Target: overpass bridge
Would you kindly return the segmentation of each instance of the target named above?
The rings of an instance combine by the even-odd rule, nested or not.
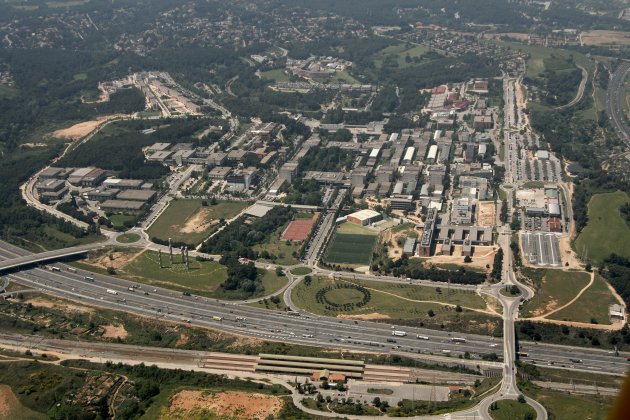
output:
[[[0,261],[0,273],[6,272],[6,271],[19,269],[36,264],[53,261],[73,256],[84,254],[92,250],[95,250],[106,246],[109,242],[97,242],[99,243],[94,243],[44,252],[40,253],[25,255]]]

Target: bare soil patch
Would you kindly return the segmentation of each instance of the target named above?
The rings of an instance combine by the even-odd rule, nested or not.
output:
[[[78,139],[83,137],[87,135],[91,132],[95,130],[98,126],[107,121],[116,118],[125,116],[121,114],[114,114],[116,115],[103,116],[96,119],[76,124],[67,128],[54,131],[51,135],[56,138],[61,138]]]
[[[122,268],[134,260],[145,251],[142,249],[136,248],[132,248],[124,251],[119,251],[109,250],[92,252],[88,254],[88,258],[83,262],[106,270],[108,267],[112,267],[117,270]]]
[[[94,309],[90,307],[77,305],[70,302],[53,300],[41,297],[35,297],[27,300],[26,299],[26,303],[30,303],[32,306],[42,308],[53,309],[57,309],[61,310],[65,312],[71,312],[94,313]]]
[[[27,418],[30,419],[45,418],[46,416],[31,410],[23,406],[17,398],[10,387],[6,385],[0,385],[0,419],[23,419]]]
[[[487,272],[486,264],[492,267],[494,260],[494,256],[498,248],[491,246],[476,246],[474,249],[474,253],[472,256],[472,262],[468,263],[463,262],[465,257],[461,255],[462,253],[462,245],[454,245],[452,255],[436,255],[424,260],[430,263],[437,264],[443,263],[446,264],[457,264],[466,267],[473,267],[482,269]]]
[[[386,319],[390,319],[390,316],[384,314],[376,313],[370,313],[368,314],[360,314],[356,315],[342,314],[337,315],[337,318],[346,319],[372,320]]]
[[[270,416],[275,417],[280,411],[284,404],[281,398],[275,396],[252,393],[236,392],[229,392],[216,393],[204,391],[188,390],[183,390],[171,397],[170,414],[190,414],[196,411],[207,411],[222,416],[239,419],[265,419]]]
[[[119,337],[122,339],[126,338],[128,336],[128,332],[126,330],[123,325],[116,325],[118,326],[111,325],[103,326],[104,332],[102,335],[102,338],[111,338],[115,339]]]
[[[183,226],[179,231],[182,233],[199,233],[203,232],[208,229],[214,224],[218,222],[217,220],[206,220],[210,213],[210,209],[206,207],[202,207],[195,213],[188,218],[185,222]]]
[[[595,30],[591,31],[586,31],[582,33],[581,37],[583,45],[630,45],[630,32],[599,30]]]
[[[490,227],[494,226],[496,223],[496,204],[492,201],[481,201],[477,203],[477,223],[479,226]]]

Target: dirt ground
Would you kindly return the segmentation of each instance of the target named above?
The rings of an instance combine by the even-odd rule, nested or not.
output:
[[[581,38],[583,45],[630,45],[630,32],[599,30],[595,30],[591,31],[586,31],[582,33]]]
[[[112,119],[118,118],[124,116],[121,114],[114,114],[116,115],[103,116],[98,118],[94,120],[79,123],[67,128],[54,131],[51,135],[56,138],[61,138],[78,139],[83,137],[87,135],[98,127],[102,123]]]
[[[337,315],[337,318],[346,319],[353,319],[368,320],[366,321],[373,320],[385,319],[389,319],[391,318],[387,315],[382,314],[378,313],[368,313],[370,314],[365,314],[353,315],[343,314]]]
[[[388,246],[388,257],[393,260],[399,259],[402,255],[403,248],[397,242],[400,237],[404,241],[406,237],[410,235],[410,232],[406,230],[404,231],[393,233],[390,228],[382,233],[381,242],[386,243],[391,242],[391,245]],[[416,232],[416,237],[420,234],[414,229],[415,234]]]
[[[252,393],[238,392],[230,392],[215,393],[193,390],[184,390],[171,397],[170,414],[191,414],[196,411],[205,410],[209,411],[221,417],[225,416],[236,419],[265,419],[270,416],[275,417],[279,413],[284,404],[281,398],[275,396]]]
[[[53,309],[51,308],[59,309],[65,312],[75,312],[90,313],[94,313],[94,309],[90,307],[84,306],[75,305],[69,301],[62,301],[52,300],[40,297],[36,297],[26,300],[25,302],[30,304],[35,307]]]
[[[210,212],[210,208],[201,208],[186,220],[184,226],[180,230],[181,233],[199,233],[204,231],[211,227],[214,224],[218,223],[218,220],[206,220]]]
[[[496,204],[492,201],[481,201],[477,203],[477,225],[485,227],[490,227],[496,225]]]
[[[113,326],[115,325],[107,325],[102,327],[104,328],[104,333],[102,334],[102,338],[111,338],[115,339],[115,338],[119,337],[122,339],[126,338],[128,336],[128,332],[126,330],[123,325]]]
[[[584,267],[571,247],[570,243],[570,239],[568,236],[564,236],[559,239],[559,246],[561,255],[561,259],[563,263],[563,269],[581,269]],[[569,265],[566,266],[567,261]]]
[[[31,419],[46,418],[46,416],[35,412],[22,405],[10,387],[6,385],[0,385],[0,419],[10,419],[27,418]]]
[[[472,256],[472,262],[468,263],[463,262],[465,257],[461,255],[462,251],[462,245],[454,245],[452,255],[438,255],[423,259],[427,262],[435,264],[458,264],[465,267],[467,266],[479,268],[486,270],[486,265],[490,265],[492,267],[494,260],[494,256],[498,248],[491,246],[478,246],[474,247],[474,252]]]
[[[105,269],[108,267],[112,267],[117,270],[122,268],[134,260],[145,251],[144,250],[135,248],[137,249],[131,249],[126,252],[112,251],[110,250],[90,253],[84,263]]]

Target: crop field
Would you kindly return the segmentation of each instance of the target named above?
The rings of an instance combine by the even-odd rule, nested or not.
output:
[[[610,304],[618,303],[609,289],[605,280],[600,276],[596,274],[594,283],[571,305],[566,308],[551,315],[551,319],[590,323],[594,321],[599,324],[610,324],[608,313],[608,308]]]
[[[170,237],[173,241],[193,244],[197,244],[206,238],[213,227],[221,218],[228,219],[235,216],[250,204],[246,202],[234,201],[220,201],[215,205],[202,206],[202,200],[192,199],[193,200],[173,200],[166,209],[151,226],[148,230],[149,236],[158,238],[165,241]]]
[[[532,270],[529,276],[534,282],[538,289],[535,297],[523,305],[521,312],[523,317],[530,317],[543,315],[570,302],[579,292],[583,288],[587,285],[590,280],[590,274],[582,272],[551,270]]]
[[[470,308],[482,311],[486,310],[486,302],[472,291],[450,290],[423,286],[372,281],[347,280],[313,277],[310,282],[303,281],[292,291],[292,300],[298,307],[315,314],[344,318],[383,321],[404,325],[423,325],[427,326],[444,324],[459,331],[483,331],[487,333],[494,333],[495,325],[501,319],[486,313],[463,308]],[[455,305],[461,305],[462,311],[456,312]],[[429,316],[429,311],[433,311],[433,316]],[[447,306],[440,303],[452,305]]]
[[[369,265],[372,257],[372,251],[379,236],[363,228],[363,233],[343,233],[340,227],[337,231],[327,252],[326,261],[330,263],[346,264]],[[350,223],[346,223],[341,226],[350,225]]]
[[[619,208],[624,204],[630,202],[630,197],[624,192],[619,191],[612,193],[597,194],[592,197],[588,205],[588,224],[582,231],[575,241],[574,247],[579,256],[586,253],[588,260],[595,262],[601,262],[613,252],[630,259],[630,227],[620,214]]]

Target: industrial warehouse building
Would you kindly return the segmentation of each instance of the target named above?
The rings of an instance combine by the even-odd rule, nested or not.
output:
[[[358,225],[365,226],[378,221],[382,218],[381,214],[373,210],[365,209],[366,210],[361,210],[357,212],[349,214],[346,219],[347,221]]]

